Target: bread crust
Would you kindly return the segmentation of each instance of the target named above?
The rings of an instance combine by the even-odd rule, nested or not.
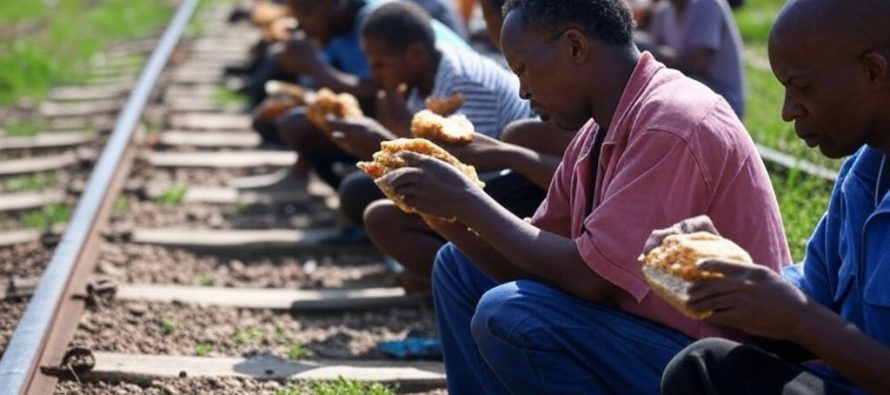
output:
[[[409,151],[437,158],[455,167],[472,180],[480,187],[485,187],[484,183],[480,180],[474,167],[460,162],[457,158],[427,139],[416,138],[410,139],[404,138],[381,142],[381,150],[373,154],[373,161],[358,162],[357,166],[372,178],[376,180],[391,171],[406,165],[405,161],[397,154],[401,152]],[[398,194],[386,183],[377,182],[378,188],[403,211],[407,213],[420,213],[417,209],[404,202],[404,197]],[[441,218],[447,221],[454,221],[454,218]]]
[[[412,134],[416,137],[452,144],[466,144],[473,140],[474,126],[465,116],[459,114],[446,117],[437,114],[429,110],[422,110],[414,115],[411,124],[411,128]]]
[[[751,257],[746,251],[730,240],[708,232],[697,232],[688,234],[679,234],[667,236],[660,245],[639,258],[643,265],[644,278],[654,293],[685,315],[700,320],[712,315],[713,311],[693,311],[688,308],[688,289],[694,281],[723,279],[724,274],[700,270],[699,265],[709,259],[719,259],[748,264],[753,264]]]
[[[457,93],[451,96],[439,97],[429,97],[425,99],[425,107],[436,114],[443,116],[448,116],[454,114],[464,104],[464,95],[461,93]]]

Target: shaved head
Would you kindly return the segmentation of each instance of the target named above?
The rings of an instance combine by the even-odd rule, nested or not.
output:
[[[771,32],[771,38],[783,38],[798,37],[802,34],[818,39],[820,48],[831,47],[849,52],[853,52],[857,55],[864,51],[890,48],[890,1],[884,0],[790,0],[779,14]]]

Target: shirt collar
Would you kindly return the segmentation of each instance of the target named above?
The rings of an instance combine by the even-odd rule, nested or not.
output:
[[[613,121],[609,127],[609,133],[606,137],[604,144],[614,143],[624,134],[628,133],[629,129],[621,126],[631,109],[645,90],[649,86],[650,82],[657,72],[665,67],[662,63],[658,62],[648,51],[644,51],[640,56],[638,62],[629,78],[612,118]]]

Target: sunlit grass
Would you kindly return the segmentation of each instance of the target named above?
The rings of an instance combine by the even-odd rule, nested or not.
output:
[[[56,1],[10,1],[0,2],[0,32],[10,36],[0,38],[0,104],[14,103],[24,97],[40,101],[52,85],[82,81],[90,73],[89,60],[110,43],[121,40],[144,37],[164,26],[172,15],[172,9],[165,2],[118,0],[60,0]]]

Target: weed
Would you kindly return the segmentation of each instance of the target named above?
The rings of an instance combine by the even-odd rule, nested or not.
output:
[[[21,121],[4,126],[8,136],[33,136],[47,127],[43,124],[35,121]]]
[[[310,349],[304,346],[297,344],[292,344],[288,350],[287,357],[294,360],[306,358],[313,356],[314,352]]]
[[[203,342],[196,345],[195,350],[195,354],[198,356],[207,356],[212,350],[212,345],[207,342]]]
[[[163,332],[167,335],[171,334],[176,330],[176,326],[175,322],[169,319],[163,319],[160,321],[160,325]]]
[[[236,333],[235,338],[238,343],[243,344],[253,344],[258,342],[263,336],[263,334],[261,330],[257,328],[249,328],[240,330]]]
[[[275,395],[302,395],[306,394],[321,395],[396,395],[394,390],[380,383],[371,383],[348,380],[341,376],[333,381],[322,381],[305,384],[294,384],[284,389],[280,389],[275,392]]]
[[[157,203],[164,205],[178,205],[183,201],[188,189],[186,186],[179,185],[171,188],[165,191],[159,195],[156,199]]]
[[[113,205],[113,212],[118,215],[124,215],[129,211],[130,207],[129,201],[126,196],[120,196],[116,198],[116,199]]]
[[[36,192],[42,191],[48,188],[56,186],[58,184],[58,180],[54,174],[37,174],[35,175],[22,175],[8,178],[4,180],[4,189],[8,192],[25,192],[29,191]]]
[[[22,217],[22,221],[27,227],[37,229],[48,229],[54,225],[67,222],[71,216],[71,209],[63,203],[54,203],[45,206],[40,209],[28,212]]]
[[[204,274],[206,275],[201,275],[197,277],[196,281],[195,281],[198,286],[207,287],[213,285],[214,281],[212,276],[208,275]]]

